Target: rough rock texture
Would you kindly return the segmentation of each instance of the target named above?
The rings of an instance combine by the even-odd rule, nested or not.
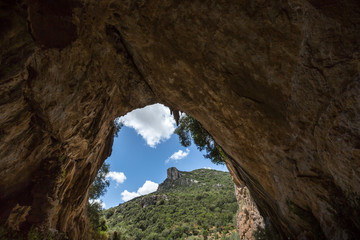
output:
[[[167,179],[172,180],[176,180],[181,177],[182,174],[180,173],[176,167],[170,167],[172,168],[168,168],[167,171]]]
[[[43,229],[56,229],[67,234],[71,239],[81,239],[86,229],[84,214],[88,188],[102,162],[110,154],[114,129],[113,120],[133,109],[157,102],[187,113],[199,120],[231,158],[232,173],[246,184],[262,215],[269,218],[285,239],[356,239],[360,234],[360,6],[359,0],[330,1],[304,0],[179,1],[169,0],[162,1],[130,0],[119,1],[71,0],[54,1],[48,0],[9,1],[2,0],[0,4],[0,193],[0,225],[24,232],[33,225]]]
[[[1,67],[0,126],[0,224],[25,232],[33,225],[45,229],[57,229],[68,234],[73,239],[79,239],[85,231],[86,225],[84,214],[88,188],[105,158],[110,155],[112,147],[115,117],[122,115],[135,108],[142,107],[155,101],[152,92],[137,70],[121,44],[116,42],[116,37],[107,32],[104,16],[98,13],[107,8],[89,3],[84,11],[77,9],[72,10],[79,21],[77,31],[80,37],[68,47],[61,50],[48,48],[43,48],[47,41],[33,42],[26,23],[26,7],[11,1],[2,3],[1,12],[3,26],[0,43],[2,63]],[[23,217],[17,219],[18,211],[22,212]],[[97,32],[104,32],[103,36]]]
[[[167,169],[167,177],[164,181],[163,183],[159,184],[157,191],[160,191],[168,189],[173,187],[176,185],[181,185],[190,186],[194,184],[198,184],[199,183],[197,180],[188,178],[186,177],[182,177],[184,173],[180,171],[175,167],[171,167]]]
[[[252,198],[248,189],[239,177],[239,176],[234,174],[235,168],[234,170],[233,166],[230,161],[226,161],[227,168],[228,168],[231,174],[232,179],[235,184],[235,193],[239,207],[236,218],[237,224],[237,229],[241,240],[251,240],[262,239],[260,238],[256,238],[260,233],[264,232],[265,228],[265,222],[263,218],[260,214],[258,208],[256,204]],[[266,235],[270,239],[276,239],[274,238],[270,238],[272,236]]]
[[[237,214],[237,227],[240,237],[240,239],[245,240],[256,240],[256,236],[257,232],[263,230],[265,227],[264,219],[263,219],[258,210],[250,195],[248,190],[244,184],[241,188],[236,187],[236,194],[238,202],[241,203],[239,210]]]

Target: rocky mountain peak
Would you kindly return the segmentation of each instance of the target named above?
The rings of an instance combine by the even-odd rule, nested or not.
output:
[[[180,171],[175,167],[172,167],[167,169],[167,177],[164,182],[160,184],[157,190],[157,191],[161,191],[167,189],[172,188],[176,186],[190,186],[194,184],[198,184],[200,182],[196,180],[191,178],[192,177],[189,178],[188,172],[184,172]]]
[[[168,168],[167,171],[167,179],[171,180],[175,180],[181,177],[182,174],[179,171],[176,167],[170,167],[172,168]]]

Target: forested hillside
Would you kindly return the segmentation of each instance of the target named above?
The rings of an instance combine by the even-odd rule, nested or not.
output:
[[[182,172],[174,168],[168,170],[168,178],[159,187],[157,192],[137,198],[113,208],[108,209],[103,212],[108,224],[111,235],[115,234],[118,239],[217,239],[237,239],[234,219],[238,206],[234,193],[234,186],[229,173],[212,170],[204,169],[195,170],[191,172]]]

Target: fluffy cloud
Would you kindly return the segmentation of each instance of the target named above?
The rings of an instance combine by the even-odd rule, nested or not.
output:
[[[140,196],[140,194],[136,192],[130,192],[126,190],[125,190],[121,193],[122,199],[122,200],[126,202],[127,201],[128,201],[132,199]]]
[[[112,171],[107,174],[106,178],[114,180],[117,184],[117,185],[123,183],[126,179],[126,177],[124,173],[122,172],[118,172]]]
[[[147,180],[142,187],[139,188],[137,192],[141,195],[145,195],[156,191],[158,187],[159,184],[156,183],[151,181]]]
[[[137,197],[151,193],[156,191],[158,187],[159,184],[156,183],[148,180],[146,180],[142,187],[141,187],[136,191],[138,192],[130,192],[126,190],[121,193],[122,199],[125,202]]]
[[[138,109],[131,112],[120,118],[119,119],[125,126],[130,127],[135,129],[137,133],[141,135],[150,147],[154,147],[161,142],[169,139],[174,131],[175,129],[175,121],[168,108],[161,104],[154,104],[141,109]]]
[[[207,169],[211,170],[213,168],[209,167],[203,167],[203,169]]]
[[[178,151],[171,155],[170,158],[168,158],[165,162],[167,163],[171,161],[172,160],[176,162],[184,158],[189,154],[190,150],[188,149],[187,148],[185,152],[181,150]]]

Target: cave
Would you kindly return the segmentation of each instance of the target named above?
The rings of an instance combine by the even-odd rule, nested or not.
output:
[[[14,1],[0,0],[0,110],[0,225],[18,231],[27,231],[31,226],[64,233],[71,239],[81,239],[88,226],[84,213],[88,189],[98,170],[111,151],[114,131],[113,119],[137,108],[156,103],[162,103],[175,111],[181,110],[196,118],[231,158],[229,162],[232,177],[245,183],[264,217],[268,218],[285,239],[356,239],[360,234],[360,15],[360,2],[355,0],[321,2],[316,0],[260,1],[210,1],[82,0],[20,0]]]

